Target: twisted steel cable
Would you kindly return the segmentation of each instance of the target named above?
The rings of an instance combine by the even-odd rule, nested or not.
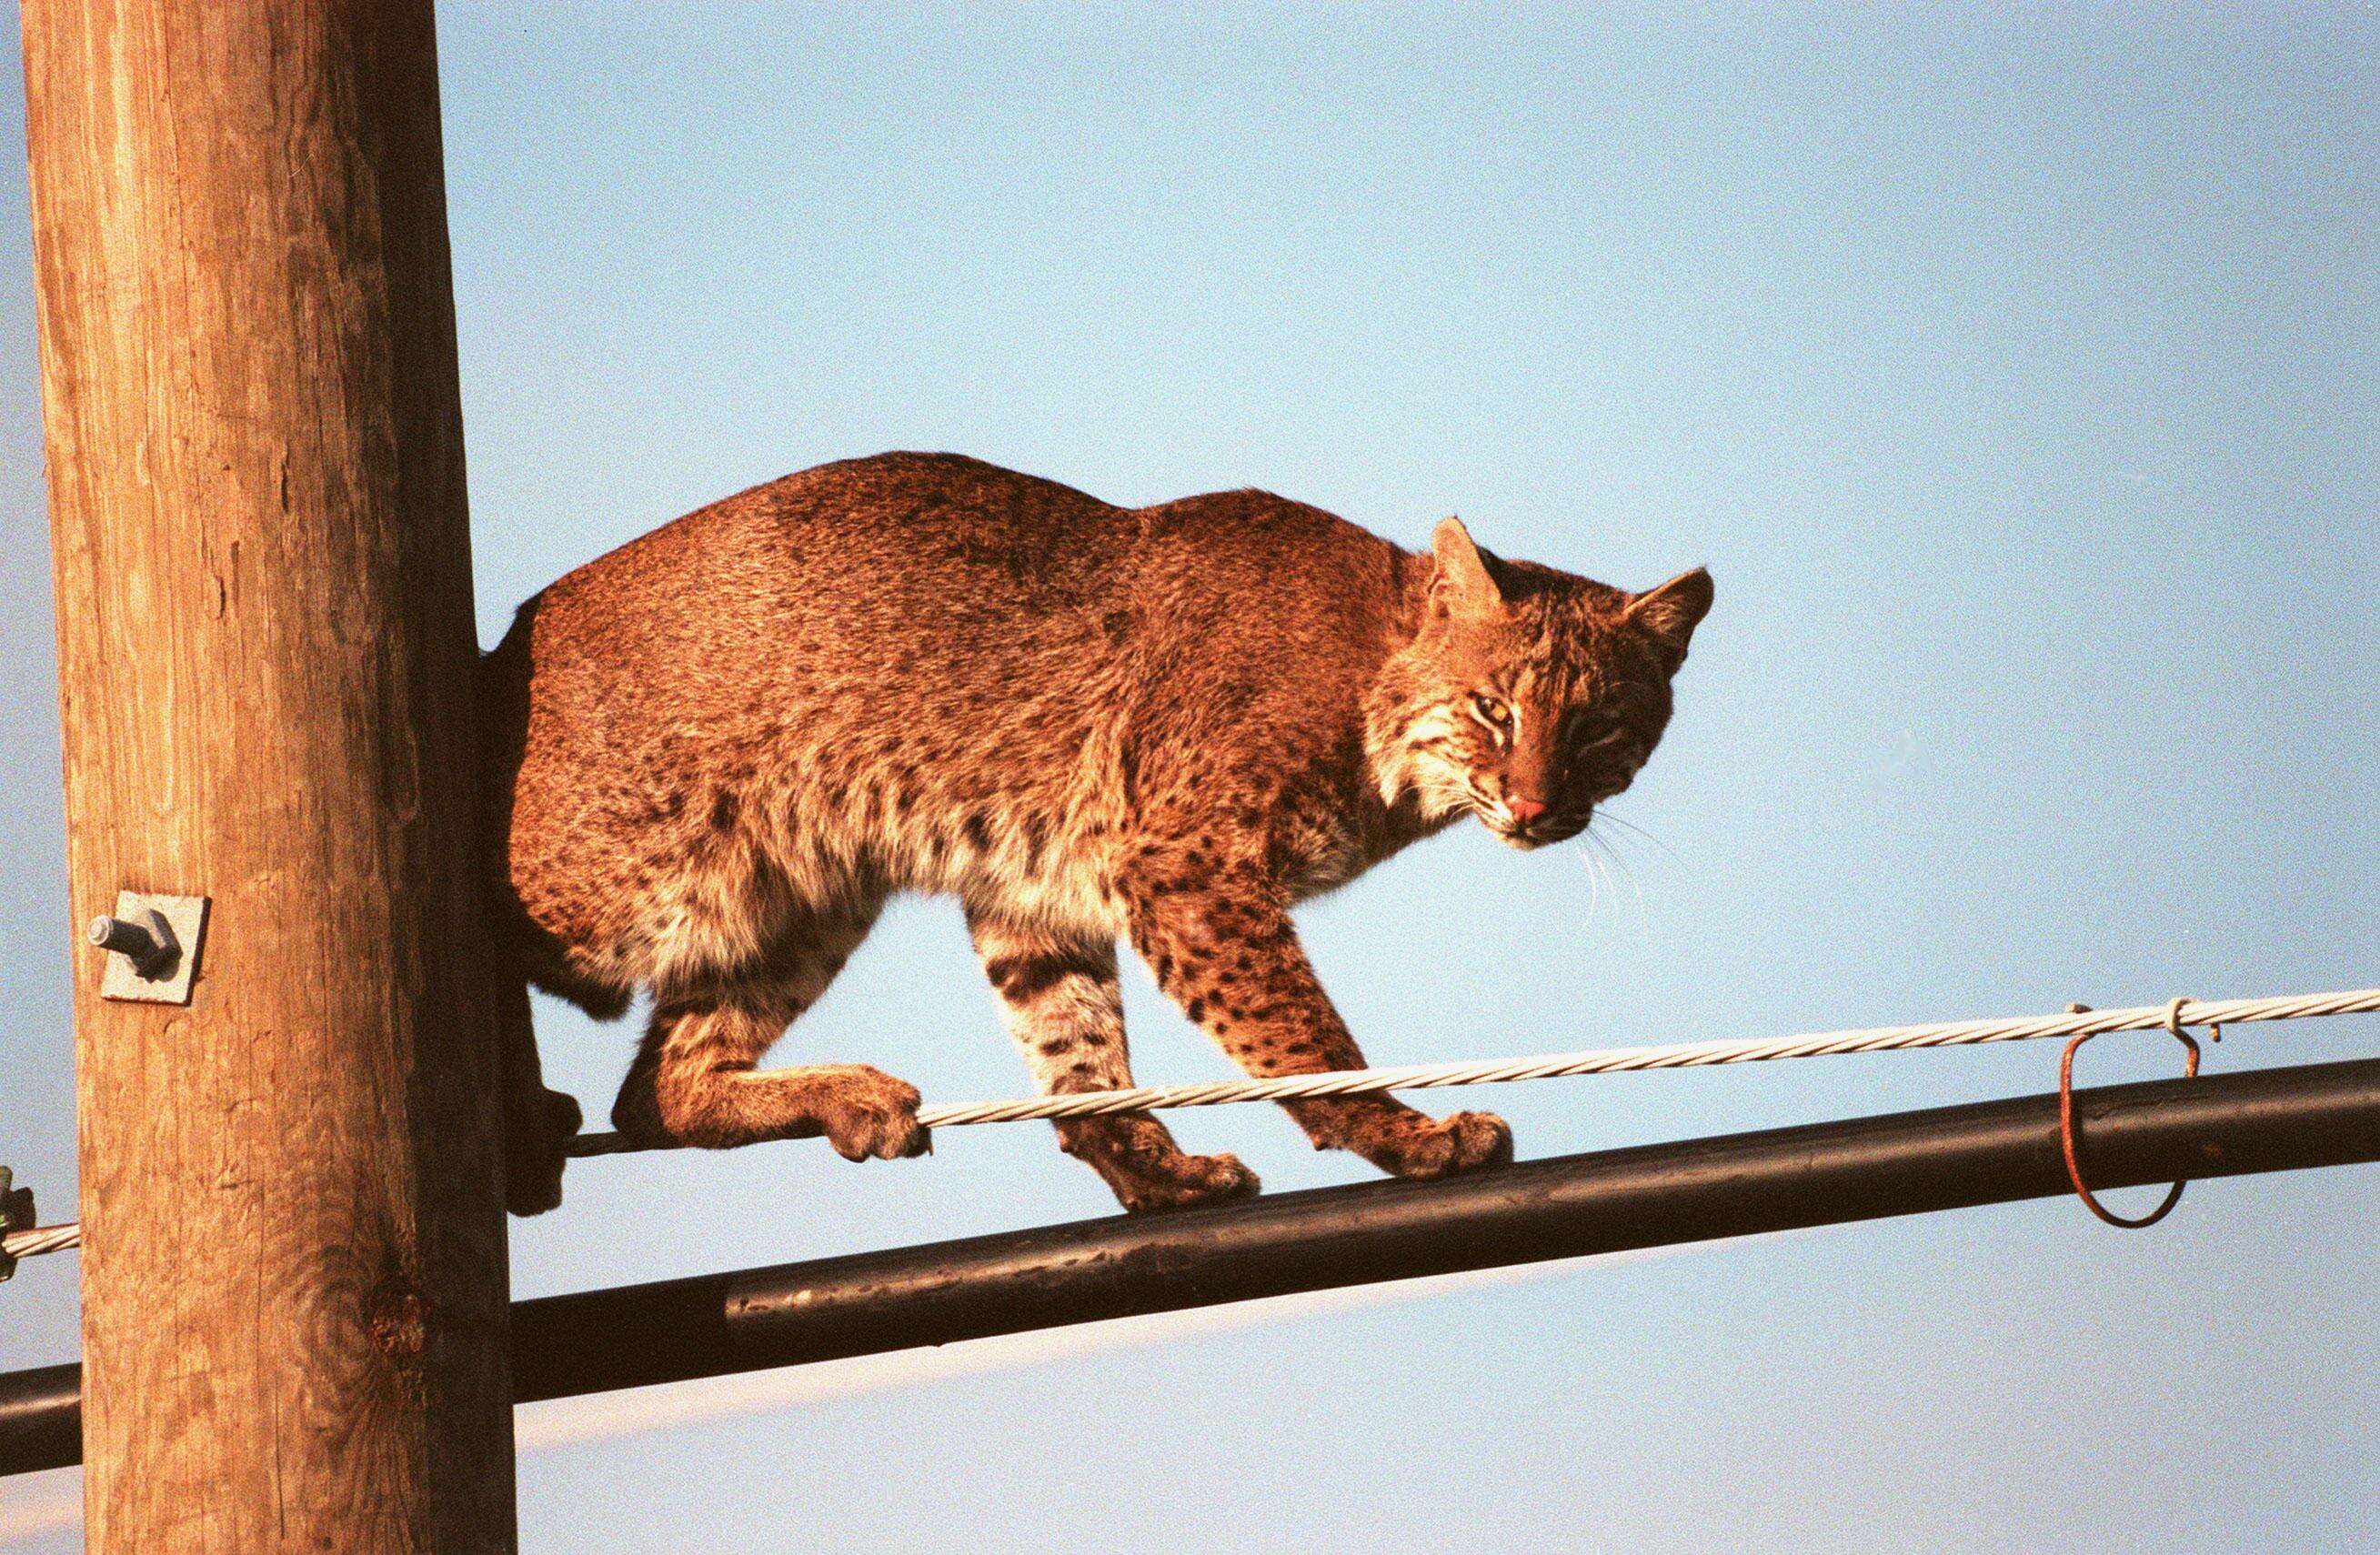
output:
[[[2026,1017],[1864,1028],[1755,1040],[1728,1040],[1620,1048],[1537,1056],[1053,1095],[1022,1099],[921,1108],[918,1122],[931,1127],[1076,1117],[1256,1101],[1298,1099],[1861,1052],[1969,1045],[2186,1026],[2216,1026],[2380,1012],[2380,988],[2326,993],[2211,1002],[2184,999],[2164,1004]],[[675,1147],[638,1145],[611,1133],[589,1133],[573,1141],[570,1155],[591,1156]]]
[[[1636,1046],[1492,1061],[1442,1063],[1045,1096],[1031,1099],[922,1108],[919,1123],[935,1127],[1076,1117],[1237,1103],[1349,1096],[1594,1075],[2095,1035],[2122,1031],[2204,1027],[2380,1013],[2380,988],[2229,1001],[2175,1000],[2160,1004],[2027,1017],[1883,1027],[1759,1039]],[[0,1241],[0,1251],[18,1258],[79,1245],[80,1226],[71,1223],[7,1233]],[[615,1133],[589,1133],[573,1140],[566,1153],[582,1158],[677,1147],[637,1144]]]
[[[12,1258],[60,1251],[79,1246],[81,1238],[79,1223],[69,1223],[9,1232],[0,1236],[0,1251]]]

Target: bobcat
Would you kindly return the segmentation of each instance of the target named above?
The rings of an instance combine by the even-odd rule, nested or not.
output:
[[[608,1019],[647,987],[654,1008],[612,1116],[632,1138],[711,1148],[821,1134],[847,1159],[911,1157],[928,1147],[913,1087],[868,1065],[756,1068],[790,1023],[818,1001],[896,890],[954,893],[1009,1028],[1044,1092],[1129,1087],[1115,942],[1127,937],[1168,996],[1255,1075],[1360,1067],[1364,1060],[1302,952],[1288,912],[1468,813],[1523,849],[1572,838],[1642,767],[1671,715],[1670,680],[1714,596],[1699,568],[1640,595],[1481,550],[1451,517],[1418,556],[1317,509],[1250,489],[1123,510],[1058,484],[956,456],[897,453],[810,468],[698,510],[573,572],[529,601],[484,665],[491,867],[514,972]],[[1378,1096],[1286,1103],[1317,1146],[1350,1149],[1393,1174],[1427,1178],[1510,1160],[1508,1125],[1482,1112],[1433,1118]],[[1254,1193],[1258,1179],[1232,1155],[1188,1155],[1146,1113],[1058,1122],[1061,1147],[1098,1170],[1128,1210],[1173,1208]],[[539,1085],[525,992],[515,984],[508,1040],[511,1202],[525,1214],[559,1202],[562,1147],[577,1110]]]

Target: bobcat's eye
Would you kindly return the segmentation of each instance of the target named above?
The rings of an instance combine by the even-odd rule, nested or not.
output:
[[[1500,699],[1489,695],[1475,693],[1471,699],[1474,714],[1490,727],[1499,731],[1509,731],[1512,725],[1512,716],[1510,707]]]

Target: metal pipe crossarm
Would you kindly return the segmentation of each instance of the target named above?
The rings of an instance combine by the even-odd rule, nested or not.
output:
[[[2054,1094],[1550,1159],[1434,1183],[1379,1183],[1277,1195],[1237,1205],[1149,1217],[1117,1217],[907,1248],[523,1301],[511,1308],[514,1396],[528,1402],[1354,1284],[2069,1194]],[[2075,1092],[2078,1136],[2092,1184],[2108,1187],[2380,1160],[2380,1060],[2362,1060]],[[62,1465],[79,1456],[76,1367],[0,1374],[0,1474]]]

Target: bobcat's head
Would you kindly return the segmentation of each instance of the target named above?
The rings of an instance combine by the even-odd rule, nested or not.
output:
[[[1420,630],[1384,667],[1367,707],[1367,747],[1385,798],[1411,795],[1432,821],[1469,808],[1504,841],[1524,849],[1568,839],[1586,828],[1597,806],[1628,787],[1659,739],[1671,713],[1670,679],[1686,656],[1690,637],[1713,601],[1712,580],[1698,567],[1639,596],[1532,563],[1503,561],[1479,550],[1458,519],[1448,518],[1435,531],[1434,569]]]

